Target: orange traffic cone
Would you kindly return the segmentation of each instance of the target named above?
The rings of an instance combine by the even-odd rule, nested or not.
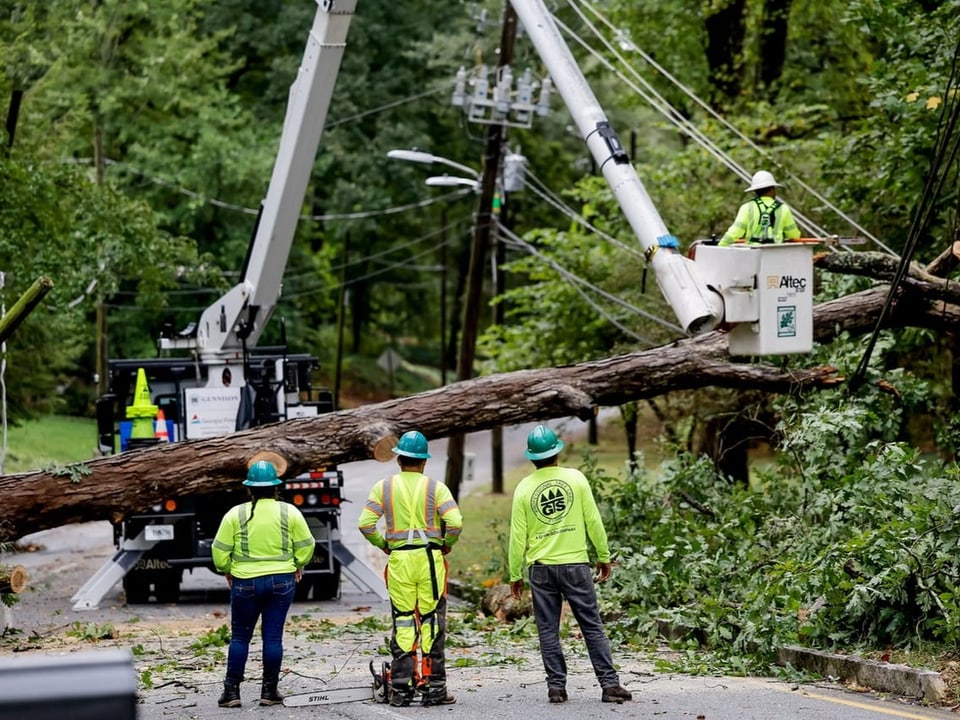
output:
[[[157,441],[162,443],[166,442],[170,442],[170,440],[166,422],[163,410],[159,409],[156,417],[155,434]]]

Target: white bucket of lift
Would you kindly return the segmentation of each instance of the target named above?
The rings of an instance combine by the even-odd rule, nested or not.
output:
[[[696,264],[724,299],[724,321],[735,324],[729,333],[729,347],[731,355],[768,355],[806,353],[812,351],[813,321],[813,285],[812,244],[783,243],[758,246],[701,246],[697,248]]]

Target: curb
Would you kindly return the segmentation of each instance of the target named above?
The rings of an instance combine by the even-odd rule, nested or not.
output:
[[[787,646],[777,650],[777,663],[837,680],[854,681],[860,685],[877,691],[912,697],[936,704],[943,704],[946,698],[946,685],[939,673],[931,670],[920,670],[904,665],[887,663],[846,655],[835,654],[796,646]]]

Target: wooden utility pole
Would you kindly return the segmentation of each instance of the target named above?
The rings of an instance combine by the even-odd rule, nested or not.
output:
[[[505,274],[503,267],[505,260],[505,244],[502,237],[497,236],[495,240],[494,283],[496,296],[502,299],[494,306],[494,314],[493,321],[495,325],[502,326],[505,321],[505,309],[502,297],[506,289],[505,284]],[[495,494],[504,494],[503,429],[501,425],[491,429],[491,491]],[[509,215],[509,207],[506,189],[504,187],[500,201],[500,211],[499,224],[505,228],[510,228]]]
[[[506,124],[492,124],[488,127],[483,165],[483,173],[469,266],[464,315],[457,369],[457,381],[472,379],[482,297],[484,269],[490,243],[491,227],[495,221],[492,214],[492,209],[498,178],[506,128]],[[463,473],[465,435],[460,434],[449,437],[445,481],[454,497],[458,498]],[[507,1],[504,7],[497,69],[512,63],[518,19],[514,9]]]

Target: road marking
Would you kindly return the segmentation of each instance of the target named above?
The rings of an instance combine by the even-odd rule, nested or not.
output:
[[[823,701],[857,708],[910,720],[932,720],[943,716],[939,711],[936,715],[926,714],[918,714],[895,708],[887,708],[874,703],[867,703],[829,696],[801,689],[800,691],[804,696]],[[772,684],[766,686],[788,693],[794,693],[798,691],[778,684]]]

